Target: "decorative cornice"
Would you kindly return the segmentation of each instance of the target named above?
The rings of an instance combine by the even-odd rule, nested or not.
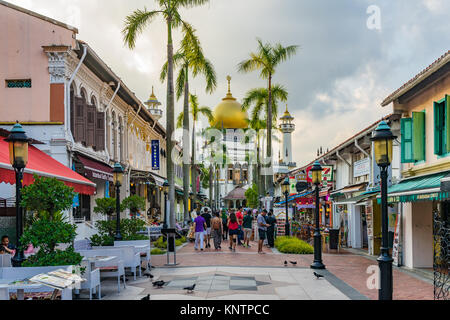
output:
[[[417,176],[428,175],[445,171],[450,171],[450,161],[446,160],[448,161],[440,163],[429,165],[424,164],[423,167],[412,167],[408,170],[402,171],[402,174],[403,178],[408,178]]]

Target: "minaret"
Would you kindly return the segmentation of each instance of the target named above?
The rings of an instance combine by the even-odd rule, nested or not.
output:
[[[157,108],[162,105],[161,104],[156,97],[154,93],[154,89],[152,85],[152,93],[148,101],[145,102],[145,105],[147,105],[149,111],[155,119],[157,121],[161,119],[163,114],[161,109]]]
[[[296,163],[292,162],[292,141],[291,136],[295,129],[295,124],[291,123],[294,119],[290,114],[288,110],[288,106],[286,104],[286,111],[280,119],[282,122],[280,125],[280,129],[283,133],[282,156],[282,161],[284,165],[289,167],[289,169],[296,167]]]

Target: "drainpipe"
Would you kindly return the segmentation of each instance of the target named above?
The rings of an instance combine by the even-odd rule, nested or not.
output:
[[[355,139],[355,145],[365,156],[369,158],[370,164],[369,182],[370,186],[373,186],[373,180],[372,182],[373,176],[372,169],[372,158],[366,151],[361,148],[357,141],[357,139]]]
[[[142,107],[142,105],[140,105],[135,117],[134,118],[130,123],[129,127],[130,126],[134,123],[138,116],[140,111],[141,111]]]
[[[340,155],[339,150],[337,150],[336,153],[337,158],[344,162],[345,163],[346,163],[350,170],[349,171],[348,184],[350,184],[350,179],[349,179],[351,172],[351,167],[352,167],[350,163]]]
[[[74,143],[74,139],[72,134],[70,130],[70,120],[71,122],[70,115],[70,89],[72,82],[73,82],[87,55],[87,45],[83,44],[83,54],[80,60],[69,81],[66,85],[66,88],[64,93],[65,95],[66,106],[65,111],[65,133],[66,139],[70,139],[69,140],[72,144]],[[70,155],[69,160],[69,167],[72,168],[72,161],[71,148],[69,145],[69,151]]]
[[[106,137],[107,134],[106,129],[108,127],[106,123],[107,118],[106,116],[108,112],[112,105],[112,103],[116,96],[118,92],[121,87],[121,82],[119,79],[117,82],[117,87],[105,110],[105,145],[105,147],[107,142],[109,145],[109,141],[106,141],[107,140]],[[111,160],[110,153],[109,155],[108,147],[105,148],[107,154],[108,162]]]

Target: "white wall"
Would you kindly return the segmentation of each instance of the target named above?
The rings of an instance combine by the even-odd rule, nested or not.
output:
[[[360,208],[361,207],[353,205],[348,205],[349,229],[349,245],[353,248],[362,248],[361,224],[361,219]]]

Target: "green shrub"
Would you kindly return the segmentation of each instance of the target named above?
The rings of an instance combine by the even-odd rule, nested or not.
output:
[[[164,241],[164,237],[162,235],[157,241],[153,242],[153,245],[158,248],[163,249],[167,249],[167,241]],[[182,245],[187,242],[186,238],[184,237],[175,240],[175,244],[177,247]]]
[[[34,183],[23,188],[21,204],[32,215],[20,240],[21,247],[24,251],[31,243],[35,248],[39,248],[38,252],[22,263],[23,267],[39,267],[52,266],[79,265],[82,260],[82,256],[74,251],[72,244],[66,250],[60,250],[56,249],[58,244],[71,244],[76,237],[76,226],[66,221],[62,212],[71,208],[75,194],[72,188],[67,186],[62,182],[54,178],[45,178],[34,175]]]
[[[314,250],[312,246],[305,242],[295,237],[288,237],[284,236],[276,239],[275,244],[275,246],[278,250],[279,251],[283,253],[296,254],[313,254]]]
[[[116,231],[116,221],[112,220],[110,221],[97,221],[95,225],[98,230],[97,234],[92,236],[90,239],[92,246],[114,246],[114,238]],[[138,219],[122,219],[120,223],[120,230],[122,237],[123,241],[149,240],[148,236],[139,234],[137,233],[145,227],[145,221]]]
[[[158,248],[154,248],[156,249],[151,250],[151,255],[162,255],[166,253],[166,252]]]

